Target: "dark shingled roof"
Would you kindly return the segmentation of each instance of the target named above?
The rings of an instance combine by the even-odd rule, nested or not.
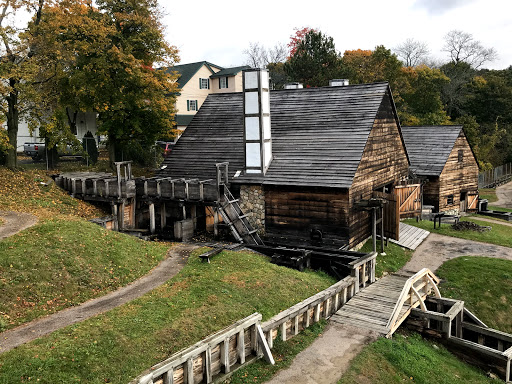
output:
[[[240,72],[247,69],[248,69],[252,68],[248,66],[241,66],[239,67],[225,68],[218,72],[210,76],[210,78],[226,77],[233,76],[237,75]]]
[[[189,115],[177,114],[176,116],[175,114],[175,119],[177,126],[189,126],[187,125],[191,122],[195,115]]]
[[[178,84],[181,89],[199,70],[203,65],[206,65],[213,75],[215,73],[211,67],[219,68],[222,70],[223,68],[221,67],[206,61],[199,62],[177,65],[173,66],[166,69],[168,72],[175,71],[179,72]]]
[[[454,126],[401,126],[402,133],[406,148],[410,161],[410,168],[417,176],[440,176],[443,169],[458,137],[463,127],[455,124]]]
[[[273,159],[264,179],[260,179],[264,184],[335,187],[346,188],[350,187],[382,100],[392,100],[384,96],[391,94],[387,83],[378,83],[340,87],[330,87],[275,91],[270,93]],[[243,93],[210,94],[175,146],[171,155],[164,162],[166,168],[158,173],[162,177],[216,179],[215,163],[229,161],[230,179],[236,171],[244,169]],[[259,181],[243,175],[234,181]]]

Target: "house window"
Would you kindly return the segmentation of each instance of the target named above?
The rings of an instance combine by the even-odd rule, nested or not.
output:
[[[208,89],[210,88],[209,83],[209,79],[207,78],[200,78],[199,81],[200,84],[199,85],[200,89]]]
[[[219,89],[224,89],[228,88],[228,78],[226,77],[220,77],[219,80]]]
[[[450,195],[448,195],[447,198],[447,205],[453,205],[454,203],[454,195],[452,194]]]
[[[197,111],[198,109],[198,104],[197,100],[187,100],[187,111]]]
[[[461,163],[463,162],[463,158],[464,152],[463,150],[458,150],[458,162]]]

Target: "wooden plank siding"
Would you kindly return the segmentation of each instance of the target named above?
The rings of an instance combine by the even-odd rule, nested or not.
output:
[[[478,165],[475,159],[468,142],[464,134],[461,130],[439,179],[439,212],[460,208],[460,196],[461,192],[478,192]],[[453,196],[453,204],[447,204],[449,194]],[[459,151],[462,151],[463,156],[462,161],[459,161]]]
[[[404,144],[401,137],[397,121],[394,114],[388,93],[383,99],[356,172],[349,195],[351,205],[349,221],[350,233],[350,245],[353,246],[370,236],[370,214],[356,209],[353,204],[362,199],[368,199],[372,197],[373,191],[390,183],[395,184],[401,179],[407,177],[409,165]]]
[[[319,229],[325,236],[343,241],[348,241],[348,189],[275,186],[265,186],[265,199],[266,215],[265,224],[267,233],[276,233],[289,234],[308,239],[312,229]]]

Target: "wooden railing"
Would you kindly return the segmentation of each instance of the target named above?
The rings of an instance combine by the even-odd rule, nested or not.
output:
[[[273,341],[277,336],[280,330],[281,339],[284,341],[296,335],[301,331],[316,323],[322,319],[328,318],[335,313],[354,295],[358,286],[357,281],[354,277],[349,276],[335,284],[325,290],[318,293],[280,313],[269,320],[262,324],[262,329],[265,334],[269,347],[273,348]]]
[[[365,288],[367,284],[371,284],[375,282],[375,272],[377,252],[373,252],[367,255],[360,258],[359,259],[349,263],[351,270],[351,276],[354,277],[356,282],[359,282],[355,286],[355,293],[359,292],[360,288]]]
[[[260,328],[261,314],[257,313],[237,322],[231,326],[173,355],[166,360],[152,367],[149,373],[144,374],[135,379],[131,384],[151,384],[159,382],[170,384],[179,382],[184,384],[205,383],[212,383],[219,375],[228,374],[235,365],[245,364],[250,358],[255,359],[258,355],[259,348],[258,344],[264,340],[262,333],[258,336],[258,326]]]
[[[507,382],[512,382],[511,364],[512,358],[512,335],[493,329],[488,327],[464,306],[464,302],[459,300],[429,297],[426,301],[427,310],[413,309],[407,323],[409,328],[420,332],[428,336],[433,337],[445,344],[450,351],[460,356],[466,361],[487,371],[491,370]]]
[[[441,298],[441,295],[437,286],[439,280],[428,268],[424,268],[417,273],[409,278],[406,282],[399,298],[395,306],[390,319],[387,324],[387,328],[390,330],[389,334],[392,334],[409,314],[413,308],[420,307],[422,311],[427,311],[425,300],[430,293],[434,291],[436,297]]]

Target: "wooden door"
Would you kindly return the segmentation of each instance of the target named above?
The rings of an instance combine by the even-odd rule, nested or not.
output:
[[[467,195],[467,209],[468,211],[473,210],[478,210],[478,199],[479,197],[478,192],[469,192]]]
[[[394,192],[398,201],[399,206],[400,218],[413,217],[418,216],[421,212],[422,208],[421,191],[421,184],[409,184],[411,185],[395,186]]]
[[[381,192],[374,191],[373,196],[377,198],[381,198],[385,199],[389,202],[384,205],[383,215],[384,229],[384,236],[399,241],[399,225],[400,219],[399,204],[397,196],[393,193],[390,194]]]

